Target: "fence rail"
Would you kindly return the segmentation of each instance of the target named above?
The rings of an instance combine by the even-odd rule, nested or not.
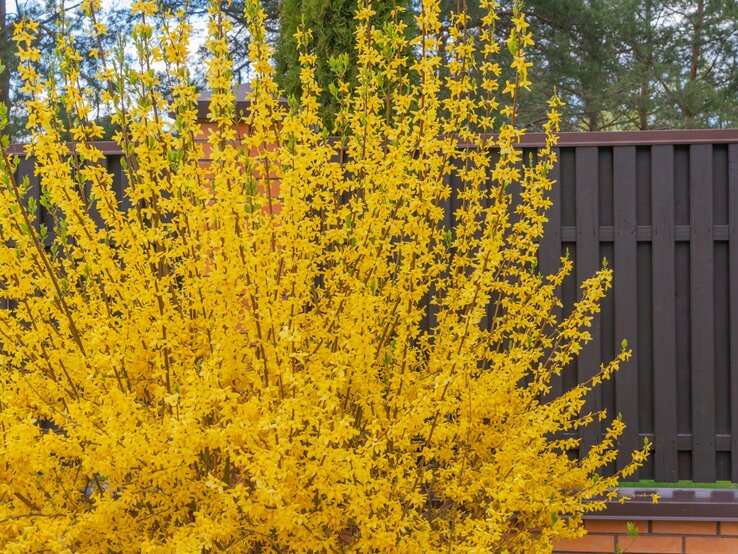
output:
[[[574,274],[563,285],[564,316],[577,298],[579,284],[594,273],[606,257],[615,270],[614,286],[592,328],[592,340],[578,359],[552,384],[556,393],[591,375],[603,361],[610,361],[625,338],[635,355],[610,382],[605,383],[590,399],[592,408],[606,408],[611,415],[621,413],[628,427],[620,442],[622,453],[638,448],[647,436],[654,444],[653,455],[637,477],[668,482],[687,479],[705,483],[723,479],[738,482],[738,130],[703,131],[658,131],[634,133],[563,133],[559,145],[559,162],[552,177],[559,182],[550,195],[553,203],[539,255],[539,265],[545,274],[556,271],[560,256],[567,250],[574,262]],[[102,148],[121,200],[126,181],[120,164],[121,150],[113,143],[104,143]],[[33,194],[39,194],[32,160],[24,160],[18,168],[19,177],[30,176]],[[583,449],[595,442],[605,429],[591,428],[583,433]],[[527,135],[523,146],[532,150],[542,142],[541,135]],[[628,459],[623,453],[614,465],[621,467]],[[453,208],[453,193],[448,208]]]

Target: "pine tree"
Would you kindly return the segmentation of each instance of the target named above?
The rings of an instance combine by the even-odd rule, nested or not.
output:
[[[279,33],[276,41],[275,58],[278,83],[287,96],[298,97],[301,91],[299,52],[295,40],[295,34],[301,26],[311,34],[311,50],[316,56],[316,81],[322,92],[319,98],[322,107],[322,113],[329,127],[337,108],[337,100],[329,91],[330,84],[342,79],[348,82],[353,82],[356,76],[356,59],[353,47],[355,43],[356,22],[354,18],[358,5],[356,0],[282,0],[279,13]],[[378,2],[371,7],[375,12],[375,24],[380,28],[389,21],[392,8],[396,5],[404,8],[402,22],[412,33],[415,26],[410,0],[401,0],[392,2]],[[339,55],[349,56],[345,74],[337,75],[332,67],[333,61]]]

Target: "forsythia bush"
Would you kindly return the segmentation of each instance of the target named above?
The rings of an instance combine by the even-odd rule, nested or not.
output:
[[[300,32],[303,95],[285,107],[274,84],[261,9],[247,1],[254,80],[247,114],[236,114],[225,34],[229,25],[215,5],[210,12],[207,81],[213,90],[206,139],[202,137],[186,57],[191,30],[182,14],[158,14],[153,1],[134,2],[133,63],[122,52],[79,52],[63,25],[53,54],[35,49],[36,22],[22,21],[16,28],[31,138],[26,150],[40,179],[41,207],[28,196],[28,183],[15,178],[18,159],[4,152],[0,166],[0,363],[0,543],[4,552],[536,552],[549,552],[553,539],[581,536],[583,513],[600,509],[620,477],[630,474],[645,459],[645,448],[619,476],[600,478],[596,472],[612,461],[623,424],[615,418],[603,440],[578,460],[568,454],[579,442],[568,433],[606,416],[586,411],[585,396],[630,356],[625,350],[593,379],[551,400],[548,381],[572,360],[589,338],[587,330],[612,277],[606,268],[587,280],[570,316],[557,322],[555,292],[572,267],[566,258],[556,275],[540,275],[535,265],[555,160],[558,99],[552,99],[544,146],[533,160],[522,160],[515,120],[519,96],[529,84],[525,49],[533,42],[519,5],[503,50],[495,39],[496,1],[481,0],[486,13],[480,32],[469,32],[464,14],[453,14],[445,82],[439,76],[439,1],[423,0],[416,37],[405,37],[402,23],[374,27],[371,2],[361,2],[356,37],[358,80],[354,91],[340,81],[348,58],[332,60],[338,82],[331,90],[341,107],[332,130],[320,128],[309,33]],[[83,55],[94,55],[118,133],[131,208],[123,208],[95,140],[102,131],[94,122],[79,67]],[[91,36],[101,38],[106,28],[96,15],[100,0],[84,0]],[[445,210],[451,173],[461,181],[455,212]],[[32,62],[51,55],[55,72],[40,76]],[[522,204],[511,210],[510,183],[522,184]],[[502,64],[511,64],[513,78],[498,88]],[[40,208],[54,225],[39,225]],[[429,308],[433,314],[430,332],[424,325]]]

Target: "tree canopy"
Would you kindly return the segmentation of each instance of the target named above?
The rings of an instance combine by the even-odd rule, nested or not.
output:
[[[537,39],[529,55],[540,76],[520,108],[521,123],[533,129],[540,129],[545,117],[547,99],[555,89],[567,105],[562,110],[562,130],[613,130],[698,127],[715,128],[738,126],[738,5],[732,0],[527,0],[526,7]],[[351,47],[354,39],[356,0],[264,0],[266,38],[275,46],[276,79],[287,95],[299,95],[299,57],[293,36],[301,25],[312,34],[310,49],[317,57],[316,80],[322,91],[319,97],[324,115],[335,112],[336,102],[329,85],[338,79],[352,80],[357,73]],[[60,23],[73,27],[80,21],[80,5],[69,2],[63,11],[55,0],[33,0],[8,6],[8,0],[0,0],[0,61],[8,69],[0,77],[0,99],[10,100],[11,122],[8,133],[20,141],[24,135],[20,82],[14,72],[16,63],[10,39],[13,25],[23,17],[34,17],[41,22],[47,51],[53,48],[53,36]],[[233,72],[236,82],[247,83],[253,74],[247,53],[250,37],[246,23],[243,0],[237,0],[222,7],[232,25],[227,36],[234,62]],[[470,19],[469,34],[478,33],[482,13],[479,0],[442,0],[443,13],[439,51],[442,57],[451,44],[451,12],[464,9]],[[130,48],[131,19],[126,10],[112,7],[101,12],[109,27],[109,34],[102,39],[108,48],[120,40]],[[410,0],[376,2],[377,21],[385,20],[392,6],[403,7],[403,22],[412,28],[419,4]],[[208,1],[190,0],[185,13],[194,26],[204,28]],[[503,38],[511,25],[513,0],[501,0],[497,34]],[[184,0],[162,0],[161,9],[175,12],[185,6]],[[339,79],[332,62],[339,55],[349,56]],[[204,71],[194,71],[192,77],[197,86],[205,86]],[[202,69],[204,49],[192,55],[192,61]],[[49,62],[46,55],[36,62],[39,67]],[[90,78],[88,84],[94,88],[100,85]],[[91,65],[82,75],[93,75]]]

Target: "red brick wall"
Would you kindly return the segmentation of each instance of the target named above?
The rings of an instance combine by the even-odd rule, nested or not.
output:
[[[642,521],[634,522],[638,530],[638,537],[632,537],[627,534],[627,521],[589,520],[585,524],[588,534],[583,539],[562,541],[554,545],[554,552],[558,554],[582,553],[591,554],[614,554],[618,546],[621,552],[628,554],[738,554],[738,522],[692,521]]]

